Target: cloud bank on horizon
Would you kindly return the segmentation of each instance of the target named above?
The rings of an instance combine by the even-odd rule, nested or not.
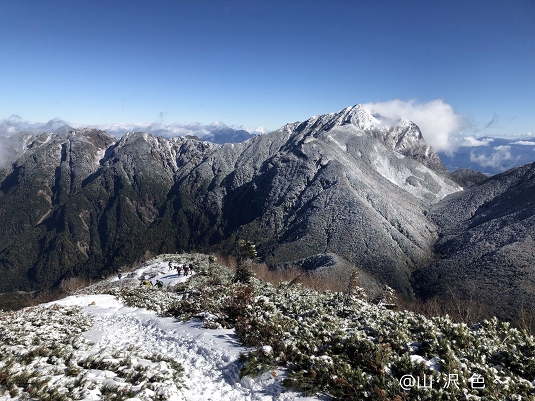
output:
[[[456,112],[450,104],[441,99],[434,100],[426,103],[418,103],[414,100],[404,101],[395,99],[386,102],[364,103],[363,106],[371,112],[380,115],[380,120],[385,124],[394,124],[399,118],[406,118],[416,123],[420,128],[425,139],[435,150],[450,153],[460,146],[478,146],[487,145],[486,141],[480,141],[471,136],[463,136],[462,130],[471,126],[466,118]],[[228,127],[222,122],[214,122],[208,125],[200,123],[174,123],[166,124],[161,121],[149,123],[130,123],[96,124],[92,126],[106,131],[115,136],[119,137],[130,131],[140,131],[168,137],[194,135],[200,138],[209,138],[213,132],[222,129],[230,128],[247,131],[256,134],[260,134],[265,132],[264,128]],[[78,124],[72,124],[59,118],[55,118],[44,123],[24,121],[19,115],[13,115],[8,118],[0,121],[0,135],[8,136],[21,131],[27,131],[35,134],[45,132],[53,132],[65,125],[71,125],[75,128],[82,127]]]
[[[31,122],[23,120],[21,116],[17,115],[11,115],[11,116],[0,121],[0,136],[9,136],[24,131],[36,134],[47,132],[54,132],[63,126],[70,124],[68,122],[59,118],[54,118],[45,123],[41,122]]]
[[[221,122],[215,121],[208,125],[196,122],[192,123],[175,123],[165,124],[161,122],[157,123],[127,123],[105,124],[98,124],[94,127],[106,131],[115,136],[120,137],[128,132],[145,132],[161,136],[168,138],[180,136],[192,135],[202,139],[210,140],[214,133],[218,131],[231,129],[241,131],[245,131],[254,134],[262,134],[266,132],[263,127],[252,128],[240,126],[228,126]]]

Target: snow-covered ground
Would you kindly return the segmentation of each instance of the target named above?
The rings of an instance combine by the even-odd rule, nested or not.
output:
[[[124,350],[132,346],[136,346],[149,353],[160,354],[174,359],[185,368],[185,382],[187,389],[182,390],[185,400],[197,401],[220,400],[317,400],[318,398],[301,396],[297,393],[289,391],[282,386],[283,372],[266,372],[258,378],[239,378],[240,364],[238,358],[240,353],[249,351],[241,346],[233,331],[225,329],[211,330],[202,328],[200,321],[180,322],[173,318],[158,317],[152,310],[126,307],[113,295],[98,294],[72,296],[53,302],[62,306],[80,306],[83,312],[92,315],[94,323],[92,329],[83,334],[87,339],[93,341],[95,350],[105,348],[116,350]],[[141,279],[148,276],[154,284],[157,280],[162,280],[166,286],[175,284],[188,279],[182,275],[178,276],[176,272],[169,272],[167,262],[157,258],[154,262],[129,274],[128,277]],[[0,396],[0,400],[10,400],[10,398]],[[117,281],[114,277],[110,282]]]
[[[147,401],[159,399],[179,400],[314,400],[282,387],[285,369],[291,369],[291,384],[318,394],[329,394],[338,399],[375,400],[378,393],[389,399],[469,399],[532,400],[535,393],[535,340],[527,331],[513,328],[495,318],[470,325],[452,322],[448,317],[427,318],[409,311],[394,311],[351,296],[349,304],[347,294],[315,291],[292,283],[269,284],[255,279],[247,286],[233,282],[231,270],[211,264],[207,255],[162,255],[121,279],[114,278],[97,283],[80,291],[78,296],[73,296],[39,307],[0,313],[0,400],[86,400]],[[167,260],[195,261],[201,274],[171,290],[138,287],[142,279],[161,280],[170,285],[189,279],[169,270]],[[241,346],[233,330],[204,328],[223,326],[230,315],[227,299],[231,299],[235,311],[243,307],[239,297],[247,295],[245,308],[235,326],[244,343],[259,345],[254,351]],[[243,371],[261,375],[240,379],[240,353],[248,353]],[[433,378],[436,387],[418,384],[422,373]],[[165,315],[205,317],[201,320],[180,321]],[[447,387],[452,380],[457,386]]]

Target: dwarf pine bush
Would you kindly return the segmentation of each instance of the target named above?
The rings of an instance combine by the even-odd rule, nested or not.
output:
[[[494,318],[471,326],[453,322],[447,317],[428,318],[412,312],[391,310],[392,298],[386,297],[376,305],[358,297],[356,275],[345,292],[318,292],[295,283],[268,284],[251,277],[247,282],[237,281],[230,270],[210,261],[204,274],[199,274],[167,291],[141,287],[105,289],[131,306],[151,309],[162,315],[171,315],[182,319],[201,318],[207,328],[233,327],[242,343],[254,349],[240,357],[242,364],[241,375],[256,375],[268,370],[286,371],[285,385],[310,394],[319,394],[341,400],[496,400],[535,400],[535,339],[528,334]],[[92,390],[103,399],[150,399],[150,393],[166,400],[182,386],[182,369],[180,365],[161,356],[146,354],[135,348],[120,351],[108,349],[95,350],[81,334],[91,326],[91,320],[76,308],[29,308],[18,312],[0,314],[0,391],[12,397],[64,400],[83,398]],[[87,375],[90,370],[99,370],[114,378],[104,386]]]
[[[506,323],[493,319],[471,326],[452,322],[447,316],[430,319],[412,312],[391,310],[392,293],[376,305],[353,296],[348,303],[348,293],[325,292],[320,293],[297,284],[283,283],[271,285],[251,277],[250,284],[234,283],[230,272],[219,266],[207,276],[197,276],[183,284],[182,291],[198,294],[175,304],[169,312],[182,319],[207,316],[209,321],[208,327],[214,327],[214,321],[220,326],[234,327],[243,344],[256,348],[242,357],[242,375],[256,375],[268,369],[282,369],[287,371],[286,386],[298,389],[308,394],[323,394],[342,400],[535,400],[535,340],[525,332],[512,328]]]

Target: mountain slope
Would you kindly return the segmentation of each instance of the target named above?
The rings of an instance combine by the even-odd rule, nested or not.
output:
[[[435,236],[434,228],[425,220],[424,211],[430,203],[460,188],[443,176],[410,157],[403,156],[397,148],[433,165],[435,154],[422,144],[419,130],[413,125],[391,129],[376,127],[372,116],[360,107],[352,107],[335,114],[312,118],[302,123],[290,124],[267,135],[262,135],[244,143],[217,148],[183,180],[178,182],[178,195],[169,202],[180,207],[175,209],[176,214],[183,212],[190,217],[188,228],[199,226],[209,216],[212,230],[220,223],[222,238],[235,232],[258,243],[260,251],[268,263],[287,262],[319,253],[333,252],[371,272],[379,275],[391,285],[408,294],[408,273],[429,260]],[[184,198],[190,198],[189,204],[184,204]],[[392,141],[390,134],[399,136]],[[188,230],[184,225],[179,231]]]
[[[98,276],[111,266],[116,267],[136,259],[145,249],[132,253],[130,245],[132,237],[140,236],[158,215],[177,174],[189,168],[208,145],[199,142],[180,138],[169,141],[142,134],[127,135],[117,143],[113,137],[101,131],[89,129],[62,135],[45,134],[27,141],[29,145],[12,166],[0,186],[1,209],[0,214],[0,226],[5,234],[0,240],[0,268],[5,279],[0,286],[0,290],[46,288],[58,284],[62,278],[75,275]]]
[[[413,274],[415,289],[424,296],[456,297],[461,300],[472,299],[500,317],[506,319],[517,317],[521,311],[531,311],[535,306],[535,162],[502,173],[464,191],[448,196],[434,206],[430,216],[437,226],[441,235],[436,245],[438,260]]]
[[[482,173],[473,170],[467,169],[459,169],[450,173],[450,178],[458,184],[463,187],[474,185],[488,178]]]
[[[198,206],[215,214],[221,212],[221,219],[230,223],[244,236],[263,243],[259,247],[269,263],[299,259],[320,252],[333,252],[381,276],[398,289],[408,292],[407,276],[409,271],[431,259],[430,249],[435,238],[434,228],[427,221],[423,213],[428,204],[460,188],[452,182],[409,157],[405,157],[395,150],[396,146],[425,160],[426,154],[433,155],[426,147],[419,153],[421,137],[412,125],[406,131],[377,128],[373,123],[373,117],[358,106],[335,114],[312,118],[303,123],[290,125],[232,148],[240,157],[229,157],[230,149],[225,147],[219,149],[200,165],[182,186],[185,191],[188,187],[207,188],[217,183],[212,191],[194,194],[196,199],[208,198]],[[235,166],[234,171],[218,172],[220,165]],[[401,132],[400,138],[392,139],[388,134]]]
[[[9,234],[0,241],[0,269],[7,280],[0,284],[0,291],[43,288],[58,284],[64,278],[80,274],[93,277],[108,273],[143,256],[146,251],[157,253],[184,250],[213,248],[229,253],[236,237],[254,240],[268,264],[284,263],[322,253],[336,253],[410,297],[409,275],[411,271],[428,263],[433,257],[433,247],[437,234],[434,225],[424,216],[430,205],[461,188],[449,178],[437,155],[424,142],[418,127],[407,120],[401,120],[395,127],[384,127],[366,110],[357,105],[334,113],[311,118],[305,122],[289,124],[276,131],[236,144],[217,145],[186,138],[167,139],[142,133],[129,133],[118,141],[104,132],[90,129],[26,138],[0,186],[3,203],[0,224]]]

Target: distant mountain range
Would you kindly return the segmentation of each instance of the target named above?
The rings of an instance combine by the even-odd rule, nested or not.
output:
[[[237,143],[245,141],[264,131],[256,131],[250,132],[242,128],[230,127],[220,122],[214,122],[207,125],[198,123],[174,124],[153,123],[151,124],[118,124],[99,127],[119,139],[128,132],[144,132],[149,133],[155,136],[162,136],[166,138],[171,138],[179,136],[188,136],[197,138],[203,141],[207,141],[218,144],[231,143]]]
[[[194,136],[168,138],[140,132],[129,132],[119,139],[102,130],[63,128],[55,133],[32,134],[24,132],[0,140],[3,164],[0,173],[0,263],[0,292],[49,288],[72,276],[100,277],[114,272],[149,252],[158,253],[195,250],[229,253],[239,237],[255,242],[261,258],[270,265],[288,265],[315,256],[317,260],[339,258],[380,282],[388,284],[409,300],[415,290],[426,298],[445,291],[440,282],[453,283],[452,273],[465,278],[464,286],[480,276],[459,273],[480,263],[498,270],[507,263],[509,275],[523,275],[530,269],[524,257],[512,259],[510,249],[524,250],[532,233],[534,212],[529,191],[517,192],[533,184],[533,164],[489,179],[468,170],[451,175],[432,148],[426,144],[418,127],[404,118],[386,127],[359,104],[335,113],[312,117],[306,121],[288,124],[278,130],[237,143],[218,144],[199,140]],[[508,282],[495,275],[488,281],[504,292]],[[241,134],[230,128],[218,136],[237,139]],[[531,305],[531,289],[522,287],[523,301]],[[514,303],[499,312],[514,312]],[[459,297],[469,294],[459,286]],[[519,235],[503,236],[508,229]],[[529,262],[530,253],[523,253]]]

